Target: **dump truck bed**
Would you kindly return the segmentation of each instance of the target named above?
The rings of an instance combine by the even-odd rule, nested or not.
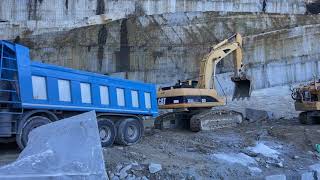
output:
[[[24,109],[43,109],[67,111],[85,111],[94,110],[98,112],[119,113],[153,116],[157,116],[156,86],[151,84],[111,77],[95,73],[82,71],[38,62],[31,62],[29,55],[29,49],[21,45],[15,44],[5,41],[0,41],[0,44],[4,46],[7,51],[11,51],[15,54],[11,58],[16,59],[18,76],[17,81],[19,84],[19,92],[21,99],[21,107]]]

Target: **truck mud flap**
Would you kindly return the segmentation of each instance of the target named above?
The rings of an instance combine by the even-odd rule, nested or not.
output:
[[[12,117],[13,115],[9,113],[5,113],[5,110],[0,110],[0,137],[10,137],[12,134]]]

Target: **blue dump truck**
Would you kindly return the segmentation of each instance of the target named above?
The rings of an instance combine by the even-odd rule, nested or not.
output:
[[[42,125],[88,111],[95,110],[97,115],[101,143],[104,148],[110,146],[114,143],[125,145],[130,145],[138,142],[143,134],[143,119],[147,116],[156,116],[158,112],[156,97],[156,89],[155,85],[131,81],[73,69],[31,61],[29,55],[29,49],[21,45],[5,41],[0,41],[0,142],[16,141],[20,148],[24,148],[28,140],[28,135],[33,129]]]

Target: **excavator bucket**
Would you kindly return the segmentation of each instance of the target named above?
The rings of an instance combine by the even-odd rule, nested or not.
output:
[[[251,81],[249,79],[243,78],[232,78],[232,82],[233,81],[235,85],[234,93],[233,94],[233,98],[231,99],[240,99],[249,98],[251,94]]]

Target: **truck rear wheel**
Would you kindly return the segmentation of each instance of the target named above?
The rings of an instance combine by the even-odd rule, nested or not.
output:
[[[28,140],[29,133],[34,129],[43,125],[51,123],[50,119],[46,118],[48,117],[38,116],[35,116],[28,118],[24,123],[19,126],[18,132],[19,132],[16,136],[16,141],[20,149],[24,149],[27,144]]]
[[[110,147],[114,143],[116,135],[116,129],[114,124],[111,120],[107,119],[99,119],[98,123],[100,139],[102,147]]]
[[[129,119],[119,120],[117,123],[117,132],[116,143],[122,145],[131,145],[136,143],[139,142],[143,134],[143,130],[144,130],[142,121],[138,119],[132,118],[127,118]]]

